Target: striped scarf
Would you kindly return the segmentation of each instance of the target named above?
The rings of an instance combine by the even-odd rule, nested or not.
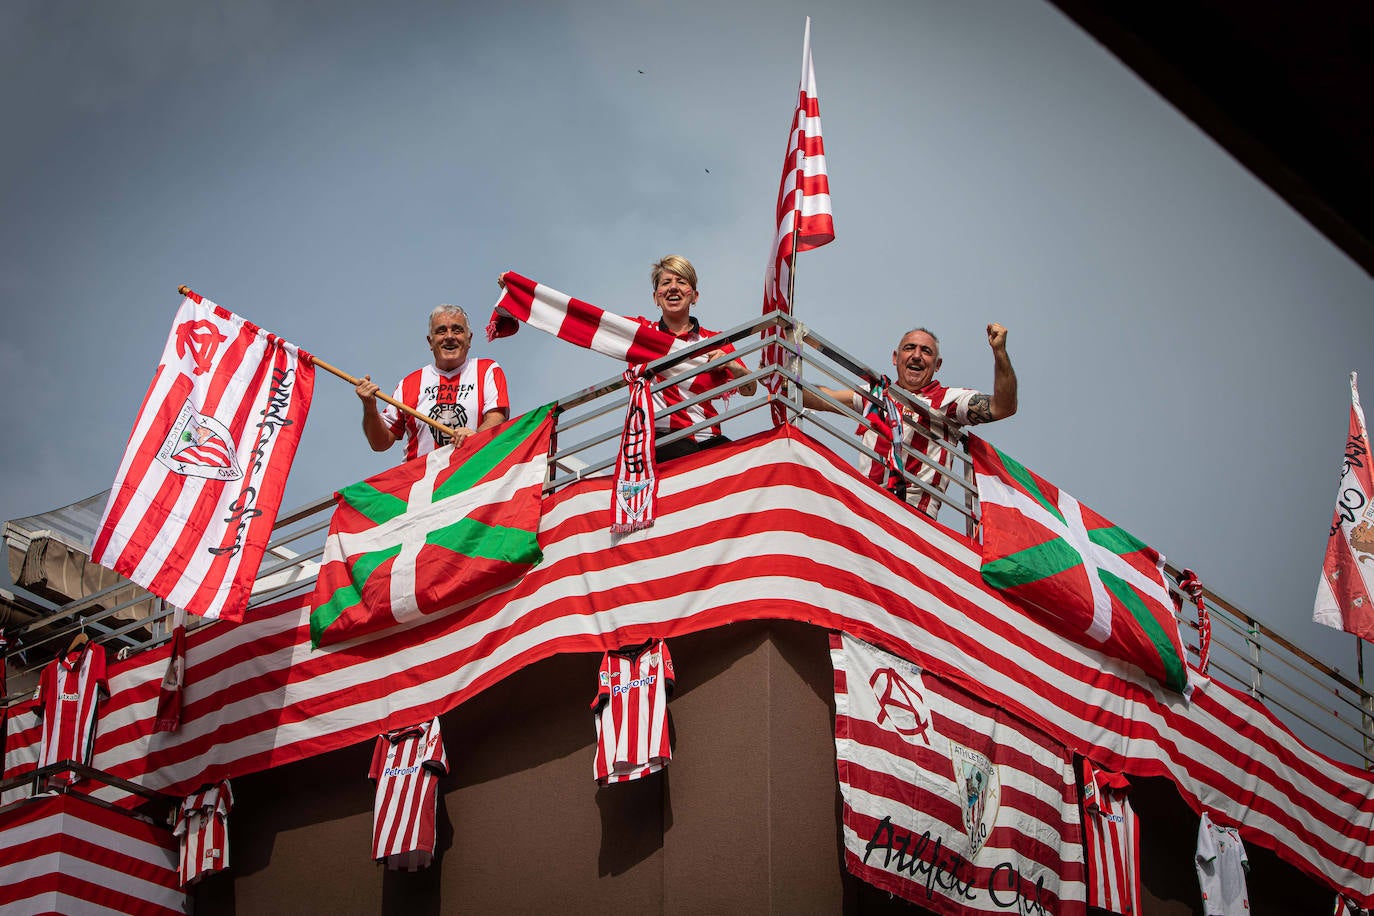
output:
[[[635,365],[651,362],[686,347],[687,343],[655,327],[645,327],[633,319],[607,312],[589,303],[573,298],[513,272],[503,273],[504,291],[486,328],[488,341],[514,335],[522,322],[566,341]],[[729,382],[731,377],[723,368],[696,376],[682,385],[694,395]],[[702,354],[664,371],[659,378],[671,379],[697,370],[709,360]]]
[[[866,412],[866,419],[886,441],[885,463],[887,470],[886,488],[900,499],[905,500],[907,483],[902,471],[902,459],[901,450],[904,439],[904,422],[902,409],[889,392],[891,380],[883,376],[870,387],[870,396],[882,406],[871,404]]]
[[[612,533],[627,533],[653,526],[657,481],[654,455],[655,443],[654,407],[650,391],[650,382],[642,364],[626,370],[623,375],[631,394],[617,458],[612,505]]]
[[[1203,585],[1195,572],[1189,569],[1184,569],[1178,578],[1178,586],[1193,599],[1197,610],[1197,622],[1199,637],[1199,656],[1198,669],[1202,674],[1206,674],[1210,658],[1211,628],[1210,614],[1205,605],[1203,593]]]

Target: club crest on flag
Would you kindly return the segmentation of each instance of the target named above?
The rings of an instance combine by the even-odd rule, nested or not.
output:
[[[228,339],[212,321],[202,319],[183,322],[177,326],[175,332],[177,358],[184,359],[189,355],[193,363],[192,375],[200,375],[213,368],[215,355],[220,344]]]
[[[211,416],[200,414],[188,398],[157,454],[157,460],[174,473],[185,476],[226,481],[239,480],[243,475],[232,435],[224,425]]]
[[[969,841],[969,857],[976,857],[995,825],[1001,798],[1001,783],[995,766],[986,756],[956,743],[950,741],[950,757],[953,764],[954,781],[958,790],[965,831]]]

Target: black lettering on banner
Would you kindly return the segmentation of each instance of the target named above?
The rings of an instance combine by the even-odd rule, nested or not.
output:
[[[267,450],[278,429],[294,425],[295,421],[284,415],[290,405],[295,373],[293,368],[279,367],[272,371],[272,384],[266,406],[258,414],[262,418],[256,425],[258,433],[252,453],[252,472],[261,472]],[[238,498],[229,507],[229,515],[222,521],[235,525],[233,542],[225,546],[208,548],[209,553],[216,556],[234,556],[241,550],[245,529],[251,520],[264,514],[254,507],[258,488],[250,483],[251,473],[245,476],[245,484]]]
[[[640,407],[634,407],[630,411],[627,421],[626,432],[622,454],[625,464],[625,472],[632,474],[644,473],[647,468],[643,456],[643,447],[646,431],[646,422],[645,411]]]
[[[929,829],[918,837],[909,832],[904,834],[894,827],[889,816],[885,816],[874,829],[866,845],[861,862],[866,865],[876,851],[883,852],[881,868],[917,880],[924,877],[925,897],[931,900],[937,887],[953,898],[971,902],[979,900],[974,864],[943,845],[942,837],[933,837]],[[1048,916],[1050,910],[1046,902],[1043,873],[1037,878],[1033,893],[1027,895],[1018,863],[1005,860],[991,869],[984,890],[989,901],[998,909],[1015,910],[1023,916]]]

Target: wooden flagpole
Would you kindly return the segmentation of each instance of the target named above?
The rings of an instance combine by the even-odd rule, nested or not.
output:
[[[428,416],[380,391],[375,396],[386,403],[447,435],[450,441],[457,441],[457,436],[454,430],[436,421]],[[343,371],[311,353],[310,358],[316,366],[356,387],[362,380]],[[180,285],[177,292],[184,296],[192,295],[193,291],[185,285]]]

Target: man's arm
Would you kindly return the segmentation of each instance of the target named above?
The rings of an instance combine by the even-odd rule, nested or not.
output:
[[[504,409],[493,409],[486,412],[477,428],[477,433],[499,425],[507,420],[507,411]]]
[[[803,388],[802,392],[803,408],[839,413],[839,409],[834,406],[827,401],[816,396],[809,391]],[[855,391],[848,389],[833,389],[822,386],[816,386],[827,396],[842,404],[852,406],[855,396]]]
[[[988,341],[994,355],[994,382],[992,395],[978,394],[970,402],[968,410],[970,422],[976,424],[1003,419],[1015,415],[1018,404],[1018,384],[1015,372],[1006,349],[1007,328],[999,324],[993,322],[987,326]]]
[[[385,452],[396,442],[397,438],[381,415],[377,406],[376,396],[380,387],[370,380],[370,376],[364,376],[354,390],[362,403],[363,415],[362,424],[364,433],[371,448],[377,452]]]

